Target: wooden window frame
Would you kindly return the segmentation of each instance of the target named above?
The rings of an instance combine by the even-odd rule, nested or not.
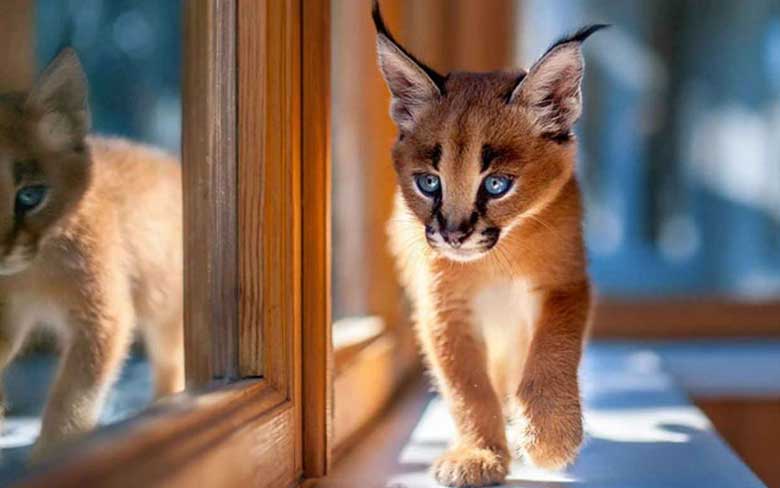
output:
[[[21,486],[289,486],[324,475],[329,464],[330,396],[329,191],[329,0],[188,0],[184,7],[183,172],[185,248],[185,345],[188,392],[166,399],[135,418],[95,431],[64,454],[31,472]]]
[[[627,339],[636,340],[657,339],[664,340],[753,337],[780,337],[780,300],[767,299],[754,301],[723,297],[692,296],[688,297],[652,298],[643,300],[605,297],[597,299],[594,314],[592,332],[593,337],[601,339]]]

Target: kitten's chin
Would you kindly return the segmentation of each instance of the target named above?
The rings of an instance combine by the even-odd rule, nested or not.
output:
[[[479,260],[487,254],[487,250],[459,249],[441,247],[436,249],[437,252],[444,257],[450,260],[458,262],[471,262]]]

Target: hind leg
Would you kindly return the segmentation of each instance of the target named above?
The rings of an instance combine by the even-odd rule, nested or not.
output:
[[[146,325],[143,330],[147,353],[153,370],[155,390],[155,400],[183,390],[185,385],[184,370],[183,337],[182,315],[178,315],[172,319],[158,323]]]

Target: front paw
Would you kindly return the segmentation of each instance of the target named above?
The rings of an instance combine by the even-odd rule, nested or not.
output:
[[[432,473],[438,483],[446,486],[457,487],[479,487],[499,484],[504,481],[508,473],[510,456],[505,448],[498,451],[485,448],[471,447],[458,447],[447,452],[434,462],[432,469]]]
[[[515,431],[512,437],[516,439],[516,444],[512,447],[520,454],[525,454],[526,458],[534,465],[541,468],[553,470],[560,469],[572,463],[576,457],[583,439],[583,426],[581,409],[579,399],[570,399],[562,401],[537,399],[522,403],[518,410],[518,416],[511,421],[511,428]]]

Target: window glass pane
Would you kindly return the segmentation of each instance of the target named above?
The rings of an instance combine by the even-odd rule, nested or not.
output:
[[[0,443],[0,484],[18,474],[31,456],[40,460],[58,451],[61,443],[100,424],[117,421],[139,412],[156,398],[180,389],[183,383],[181,325],[181,183],[178,157],[181,126],[181,2],[146,0],[50,1],[9,2],[0,9],[25,9],[28,25],[17,25],[27,46],[36,46],[9,71],[29,69],[29,85],[38,79],[27,98],[6,94],[1,98],[3,130],[27,120],[39,131],[4,132],[0,146],[1,196],[14,201],[18,237],[36,242],[17,271],[6,261],[0,263],[0,341],[8,368],[4,371],[5,415]],[[87,93],[92,136],[84,138],[89,121],[83,94]],[[82,69],[71,55],[60,55],[67,46],[74,49]],[[43,429],[38,445],[33,448],[44,416]],[[16,240],[2,250],[6,252],[23,241]],[[20,201],[31,207],[20,215]],[[0,40],[13,33],[4,28]],[[9,106],[18,111],[9,119]],[[36,217],[35,206],[40,205],[41,217]],[[78,71],[83,69],[88,88]]]

